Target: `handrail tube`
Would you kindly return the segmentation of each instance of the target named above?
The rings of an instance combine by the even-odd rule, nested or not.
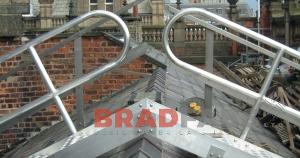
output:
[[[67,29],[73,25],[84,20],[85,19],[92,17],[96,15],[99,16],[103,16],[112,18],[118,25],[120,25],[124,34],[124,43],[123,48],[121,52],[121,55],[115,60],[105,65],[100,67],[81,77],[60,88],[57,89],[57,91],[46,95],[34,101],[33,102],[37,105],[41,105],[41,104],[46,102],[53,98],[54,98],[82,84],[87,82],[96,77],[108,71],[121,64],[122,64],[128,53],[130,41],[130,34],[126,24],[122,21],[122,19],[113,13],[106,11],[102,10],[99,10],[88,13],[87,13],[73,20],[61,27],[56,29],[50,34],[46,34],[42,36],[44,38],[36,38],[41,40],[46,39],[46,37],[54,36],[54,35],[58,33],[64,29]],[[10,126],[10,122],[13,118],[21,116],[23,112],[20,110],[15,111],[17,112],[11,113],[0,118],[0,131],[3,131],[5,128]],[[27,46],[32,47],[33,45],[26,44],[25,46],[19,48],[14,54],[20,53],[23,49],[29,47]],[[28,43],[35,44],[39,42],[40,41],[34,40],[33,41]],[[32,108],[36,108],[34,105]]]
[[[48,53],[54,52],[60,48],[60,47],[77,38],[83,35],[87,32],[101,25],[106,22],[107,22],[108,19],[102,19],[88,27],[83,29],[67,38],[67,39],[60,41],[60,43],[56,44],[52,47],[47,49],[41,53],[40,57],[42,58],[48,55]],[[22,67],[26,66],[32,63],[32,62],[29,61],[27,62],[22,63],[12,70],[11,70],[7,73],[1,76],[0,77],[0,81],[5,79],[17,72],[17,71],[22,69]],[[136,5],[144,1],[145,0],[137,0],[133,2],[132,2],[127,5],[123,7],[119,10],[114,13],[118,15],[126,11],[135,5]],[[1,56],[0,58],[2,58]],[[47,55],[44,55],[45,54]]]
[[[240,37],[229,32],[223,30],[215,26],[197,18],[190,15],[188,15],[184,18],[197,22],[202,26],[210,29],[213,31],[223,35],[239,43],[246,45],[251,48],[260,52],[263,53],[263,54],[273,58],[275,57],[275,53],[272,52],[260,46],[254,44],[254,43],[247,41],[247,40]],[[287,64],[299,70],[300,70],[300,65],[284,57],[282,57],[282,62]],[[170,6],[169,7],[173,13],[179,13],[179,10]]]
[[[241,86],[215,75],[180,60],[174,55],[168,43],[169,38],[168,35],[173,23],[184,15],[197,13],[203,9],[193,8],[183,10],[179,13],[172,17],[165,29],[163,33],[163,44],[167,54],[174,63],[179,66],[187,70],[198,74],[200,79],[206,84],[216,89],[240,99],[253,106],[259,97],[261,97],[259,94]],[[298,126],[300,126],[300,112],[275,101],[264,96],[262,102],[261,109],[265,110]]]
[[[197,8],[190,8],[188,9],[183,9],[186,10],[193,9],[198,10],[197,13],[203,16],[208,17],[221,24],[233,30],[243,34],[256,40],[262,43],[267,44],[279,50],[283,49],[285,52],[294,57],[298,59],[300,59],[300,52],[297,51],[278,42],[260,34],[244,27],[229,20],[210,12],[203,9]]]

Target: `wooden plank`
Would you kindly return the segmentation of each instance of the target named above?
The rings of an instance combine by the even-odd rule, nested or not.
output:
[[[292,108],[293,108],[283,88],[282,87],[278,87],[278,95],[280,98],[281,102],[286,104],[288,106]],[[285,123],[286,125],[289,138],[290,145],[290,149],[295,150],[294,137],[292,132],[291,125],[288,121],[285,121]]]
[[[253,90],[253,89],[242,81],[239,77],[240,76],[238,76],[228,68],[221,62],[216,60],[214,60],[214,64],[217,69],[230,80],[233,82],[234,82],[238,84],[251,90]]]
[[[298,106],[296,107],[300,108],[300,102],[296,99],[292,97],[289,93],[286,93],[287,96],[289,100],[293,102],[295,106]]]
[[[298,101],[300,97],[300,93],[299,95],[294,89],[290,88],[286,88],[286,89],[288,92],[289,93],[296,97],[297,99]]]

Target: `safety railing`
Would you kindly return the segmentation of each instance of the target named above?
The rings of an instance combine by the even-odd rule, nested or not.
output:
[[[100,26],[108,21],[109,19],[104,18],[87,27],[77,32],[65,39],[54,45],[53,46],[53,47],[47,49],[40,53],[41,54],[41,58],[44,58],[50,55],[54,52],[68,43],[75,40],[82,36],[86,33]],[[30,61],[25,61],[13,69],[8,71],[8,72],[0,76],[0,81],[6,79],[12,75],[17,73],[17,71],[24,69],[22,68],[29,65],[33,63]],[[132,2],[118,10],[114,12],[115,14],[120,15],[127,12],[132,7],[141,3],[146,0],[136,0]],[[0,130],[1,132],[1,127]]]
[[[51,104],[54,97],[56,96],[63,95],[77,87],[98,77],[102,75],[106,72],[121,64],[120,60],[121,62],[126,55],[128,47],[128,29],[125,29],[125,35],[123,52],[120,58],[116,61],[103,66],[98,68],[83,76],[72,81],[64,86],[59,88],[53,93],[51,92],[23,106],[19,108],[14,112],[4,116],[0,117],[0,132],[2,132],[6,129],[14,125],[18,122],[35,113],[42,109]],[[29,50],[32,54],[36,54],[34,46],[62,32],[67,29],[72,27],[70,24],[76,25],[78,21],[82,21],[91,17],[103,15],[105,16],[90,26],[85,28],[77,32],[65,39],[56,44],[52,47],[45,50],[39,54],[40,60],[52,54],[57,50],[62,47],[66,44],[72,41],[78,42],[81,37],[86,33],[110,20],[112,14],[114,19],[116,18],[120,20],[116,15],[119,15],[128,11],[130,8],[143,2],[145,0],[135,0],[115,12],[116,16],[112,13],[108,13],[108,15],[104,15],[102,12],[104,11],[97,11],[89,13],[77,18],[62,26],[54,30],[39,37],[17,49],[14,51],[10,52],[5,55],[0,57],[0,63],[1,63],[27,50]],[[16,73],[23,68],[32,64],[32,61],[25,61],[16,67],[0,77],[0,81],[5,79]],[[70,120],[71,123],[69,127],[73,133],[76,132],[74,125]],[[122,28],[126,28],[122,21]],[[67,117],[69,117],[68,113],[65,113]],[[80,117],[78,122],[82,121]],[[78,114],[76,115],[82,114],[82,111]],[[57,101],[60,102],[59,99],[58,97]],[[82,109],[82,107],[77,108]]]
[[[4,62],[10,59],[15,56],[20,54],[27,50],[30,52],[37,67],[50,93],[34,101],[28,105],[25,105],[27,109],[25,109],[27,112],[35,108],[43,103],[52,99],[54,99],[65,121],[72,133],[76,133],[76,129],[59,95],[82,84],[87,82],[91,79],[96,77],[103,73],[108,71],[121,64],[126,57],[129,47],[129,31],[126,25],[122,20],[122,19],[113,13],[106,11],[100,10],[87,13],[75,19],[56,29],[38,37],[12,52],[8,53],[0,58],[0,63]],[[34,47],[39,44],[71,28],[92,17],[104,17],[109,18],[115,21],[121,27],[124,34],[124,42],[123,49],[119,58],[103,66],[98,68],[91,72],[75,80],[60,88],[56,89],[47,72],[35,48]],[[14,119],[21,119],[17,117],[19,117],[25,112],[23,108],[19,108],[15,113],[0,118],[0,129],[2,130],[11,125]]]
[[[180,11],[173,7],[169,6],[169,11],[175,14],[170,20],[165,28],[163,35],[163,44],[168,55],[175,64],[189,71],[195,72],[200,75],[199,77],[210,87],[216,89],[240,99],[251,105],[254,105],[251,112],[250,117],[241,135],[241,139],[245,139],[252,123],[259,109],[262,109],[274,115],[298,126],[300,126],[300,112],[268,98],[265,95],[272,81],[275,71],[281,61],[297,69],[300,69],[300,65],[287,58],[283,57],[284,52],[288,54],[293,58],[300,59],[300,52],[297,51],[271,39],[248,29],[217,15],[202,9],[196,8],[190,8]],[[173,53],[169,45],[169,32],[175,21],[183,17],[193,21],[206,28],[211,32],[213,31],[223,35],[233,40],[249,47],[272,58],[273,58],[273,64],[265,80],[259,93],[254,92],[248,89],[224,79],[206,71],[179,60]],[[241,34],[253,38],[261,43],[269,46],[278,51],[276,54],[262,47],[236,35],[232,33],[223,30],[203,20],[187,14],[199,15],[203,16]],[[207,37],[206,47],[211,47],[213,41],[213,37]],[[213,32],[207,35],[213,36]]]

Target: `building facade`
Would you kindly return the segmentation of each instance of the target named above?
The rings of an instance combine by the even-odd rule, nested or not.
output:
[[[16,0],[8,1],[0,2],[0,10],[1,26],[0,35],[3,36],[13,37],[16,36],[22,36],[23,34],[35,32],[35,34],[40,32],[47,31],[62,25],[73,18],[88,12],[99,9],[113,12],[118,10],[124,5],[132,2],[133,0],[124,1],[120,0]],[[146,1],[138,5],[135,10],[138,13],[141,20],[144,25],[160,26],[164,26],[164,13],[163,0],[146,0]],[[88,26],[90,23],[90,21],[96,21],[92,19],[87,22],[79,26]],[[133,14],[133,9],[129,9],[129,13]],[[106,26],[113,25],[110,23],[106,24]],[[13,11],[13,15],[9,13]],[[13,21],[10,19],[15,19]]]
[[[221,15],[225,18],[229,9],[229,4],[227,0],[189,0],[190,4],[195,6],[198,7],[205,8],[210,11],[217,14]],[[249,5],[246,0],[239,0],[237,3],[237,7],[239,11],[239,16],[244,18],[245,17],[251,17],[256,16],[256,14],[254,10]]]
[[[264,28],[268,28],[272,31],[264,33],[269,35],[274,39],[292,47],[296,49],[298,49],[300,45],[300,1],[298,0],[287,0],[283,1],[279,0],[272,0],[270,1],[265,0],[261,1],[261,10],[262,15],[261,18],[261,27]],[[263,29],[262,32],[264,32]]]
[[[22,19],[22,14],[28,14],[29,12],[29,0],[2,0],[0,3],[0,36],[14,36],[19,35],[21,34],[23,30]]]

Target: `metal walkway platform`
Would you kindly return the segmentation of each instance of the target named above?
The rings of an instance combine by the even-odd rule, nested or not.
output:
[[[183,158],[192,155],[191,157],[220,158],[231,158],[235,157],[242,158],[250,158],[254,157],[265,158],[281,158],[279,156],[243,140],[228,134],[222,131],[208,125],[206,125],[194,119],[190,118],[187,127],[183,127],[181,120],[187,116],[183,115],[178,112],[178,123],[173,127],[162,127],[150,128],[152,127],[130,128],[125,127],[119,128],[115,128],[114,126],[106,128],[98,128],[92,125],[63,140],[52,145],[30,156],[31,158],[52,157],[62,157],[66,158],[83,157],[89,158],[96,157],[135,157],[136,153],[139,157],[151,157],[155,158],[162,157],[167,157],[166,151],[162,150],[166,147],[173,148],[171,153],[180,155],[184,154]],[[133,111],[133,122],[136,122],[139,117],[139,115],[143,109],[149,109],[156,119],[156,123],[158,126],[160,117],[159,110],[162,109],[171,109],[148,99],[144,99],[125,109]],[[143,144],[141,147],[138,142],[144,139],[149,140],[151,145]],[[110,117],[114,123],[115,113]],[[131,150],[143,153],[140,155]]]

